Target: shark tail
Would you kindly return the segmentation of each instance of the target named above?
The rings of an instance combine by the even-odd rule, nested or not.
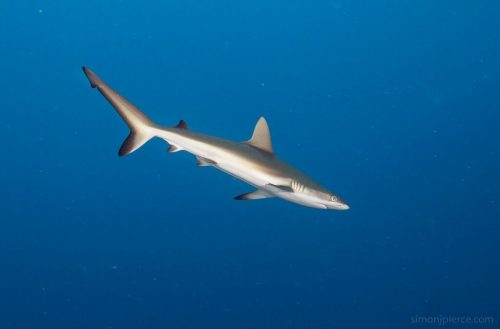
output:
[[[130,129],[130,133],[123,143],[119,151],[119,156],[124,156],[129,154],[140,148],[142,146],[148,141],[156,136],[156,130],[158,126],[136,107],[126,99],[110,87],[96,75],[96,74],[86,67],[82,68],[89,81],[92,88],[97,88],[100,92],[111,104],[126,123]]]

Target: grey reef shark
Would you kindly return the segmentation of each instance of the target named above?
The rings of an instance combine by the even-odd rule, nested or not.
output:
[[[250,200],[276,197],[305,206],[322,209],[348,210],[350,206],[337,196],[295,168],[278,158],[274,152],[268,125],[264,117],[260,117],[256,125],[252,136],[248,141],[240,142],[234,142],[196,132],[188,128],[187,124],[182,119],[176,126],[170,127],[160,126],[153,122],[135,106],[109,86],[87,67],[82,68],[89,81],[92,88],[97,88],[101,94],[105,97],[130,128],[130,133],[119,150],[119,155],[124,156],[132,153],[154,137],[161,138],[169,144],[168,152],[186,151],[197,157],[197,166],[212,166],[253,186],[255,190],[235,197],[236,200]]]

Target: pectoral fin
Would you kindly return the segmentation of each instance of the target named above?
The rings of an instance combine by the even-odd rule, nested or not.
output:
[[[270,190],[278,192],[276,193],[283,192],[294,192],[293,188],[289,187],[291,186],[281,185],[267,184],[266,187]]]
[[[274,195],[273,195],[268,192],[264,190],[257,189],[257,190],[247,193],[235,197],[236,200],[252,200],[268,198],[274,197]]]

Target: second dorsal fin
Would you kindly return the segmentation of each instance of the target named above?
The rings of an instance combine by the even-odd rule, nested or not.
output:
[[[188,129],[188,125],[187,124],[184,120],[180,120],[178,124],[174,127],[178,128],[183,129]]]
[[[272,145],[270,131],[266,120],[264,117],[260,117],[256,125],[251,139],[245,142],[255,147],[270,153],[274,153]]]

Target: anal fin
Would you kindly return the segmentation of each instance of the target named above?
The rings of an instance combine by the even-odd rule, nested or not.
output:
[[[197,161],[196,165],[199,166],[214,166],[218,164],[214,161],[203,157],[198,156],[196,157]]]

